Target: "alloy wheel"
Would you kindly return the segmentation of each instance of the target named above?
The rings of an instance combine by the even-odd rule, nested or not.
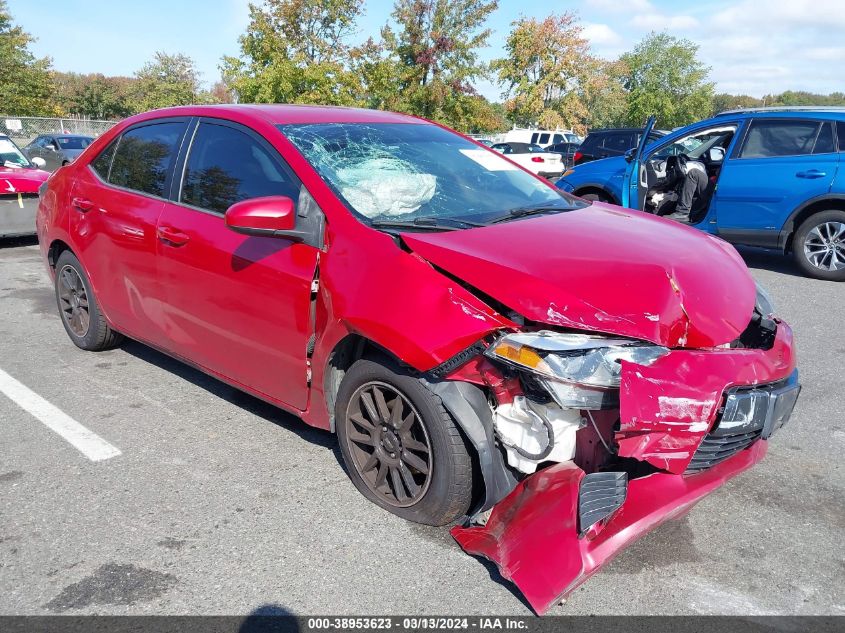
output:
[[[87,334],[90,324],[90,318],[88,296],[79,273],[71,266],[64,266],[58,274],[58,292],[62,317],[75,335],[81,338]]]
[[[805,258],[815,267],[823,270],[836,271],[845,269],[845,223],[834,221],[821,223],[809,231],[803,245]]]
[[[347,444],[357,471],[367,486],[387,503],[395,507],[407,507],[413,505],[424,496],[430,484],[432,472],[431,445],[427,431],[417,410],[407,398],[392,385],[378,381],[364,383],[355,391],[350,400],[345,417]]]

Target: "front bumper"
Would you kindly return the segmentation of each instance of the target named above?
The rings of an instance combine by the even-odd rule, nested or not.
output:
[[[38,204],[38,194],[33,193],[0,194],[0,237],[8,237],[26,235],[36,234],[35,219]]]
[[[792,334],[788,325],[780,323],[771,349],[726,348],[674,350],[647,366],[622,361],[619,424],[615,437],[618,455],[649,463],[661,471],[625,482],[611,481],[611,490],[579,506],[585,472],[572,462],[556,464],[524,479],[492,511],[485,526],[455,527],[451,533],[467,553],[483,556],[497,564],[503,577],[513,581],[538,613],[542,613],[592,575],[621,550],[663,522],[686,513],[696,502],[764,457],[769,435],[788,420],[799,390]],[[598,507],[607,511],[586,521],[585,509],[595,512]]]
[[[628,482],[626,501],[598,532],[579,538],[578,513],[579,490],[584,471],[571,463],[557,464],[523,480],[514,491],[494,508],[485,527],[452,528],[452,535],[467,553],[484,557],[496,563],[503,577],[515,583],[535,611],[541,615],[585,581],[623,549],[667,520],[681,517],[701,499],[763,458],[767,449],[767,442],[761,439],[747,449],[710,469],[694,475],[680,476],[667,473],[657,473]]]

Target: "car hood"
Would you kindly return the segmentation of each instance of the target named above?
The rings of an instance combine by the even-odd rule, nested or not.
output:
[[[402,238],[414,252],[445,272],[491,298],[531,320],[545,324],[594,331],[644,340],[669,347],[710,347],[734,341],[749,324],[756,298],[755,284],[739,254],[726,242],[691,228],[640,212],[597,203],[586,208],[552,215],[532,217],[480,228],[436,233],[403,233]]]
[[[50,173],[39,169],[15,168],[0,167],[0,195],[5,195],[17,193],[37,193],[40,186],[50,177]]]

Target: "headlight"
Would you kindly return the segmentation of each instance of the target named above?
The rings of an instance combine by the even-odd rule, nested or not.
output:
[[[774,315],[775,311],[774,303],[771,297],[764,287],[757,283],[756,286],[756,302],[755,306],[756,310],[760,312],[764,318],[770,318]]]
[[[628,339],[616,339],[582,334],[541,331],[534,333],[517,333],[504,336],[488,348],[486,354],[490,357],[530,372],[538,377],[561,407],[568,408],[598,409],[611,407],[618,403],[617,391],[620,384],[621,366],[620,361],[625,360],[645,366],[669,352],[667,348],[638,342]]]

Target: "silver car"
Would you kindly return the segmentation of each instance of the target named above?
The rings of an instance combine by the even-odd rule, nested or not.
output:
[[[30,160],[37,157],[43,159],[46,165],[44,169],[52,172],[64,165],[70,163],[86,149],[94,139],[92,137],[81,135],[58,134],[54,135],[42,135],[35,138],[30,144],[23,148],[23,152]]]

